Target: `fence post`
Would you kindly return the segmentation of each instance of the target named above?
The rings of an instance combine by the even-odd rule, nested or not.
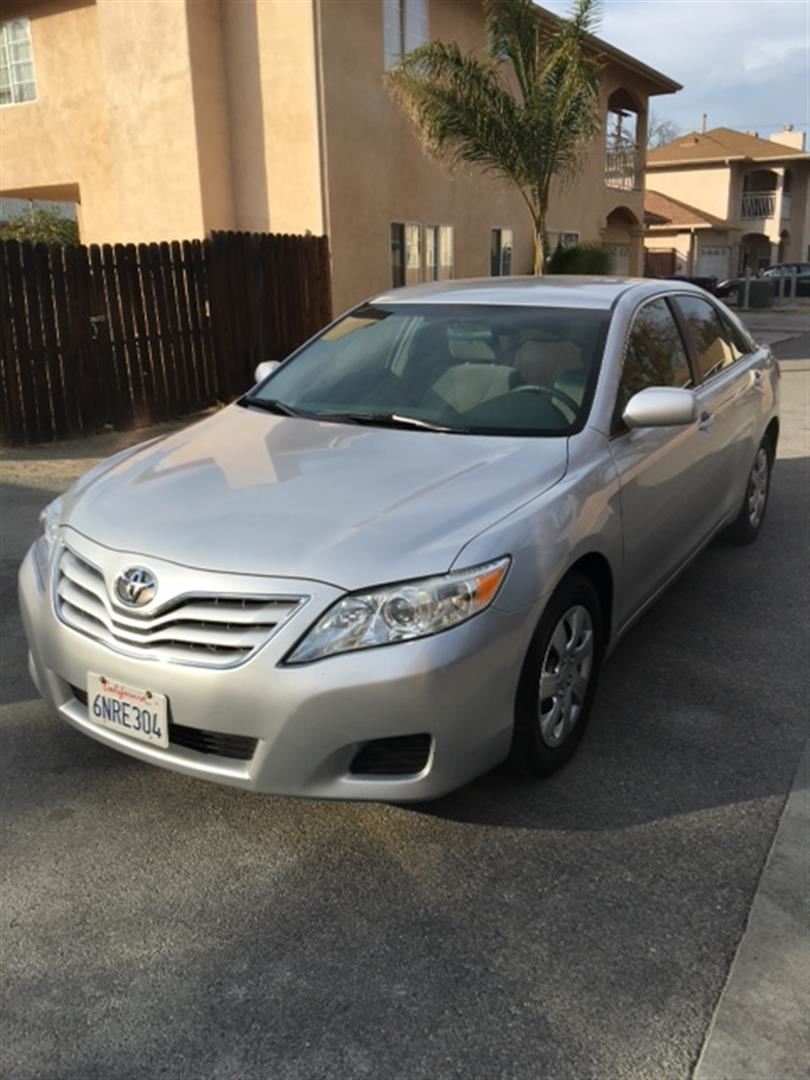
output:
[[[751,272],[750,267],[746,265],[745,272],[745,276],[743,296],[743,308],[747,310],[749,308],[750,300]]]
[[[785,268],[781,266],[778,277],[778,306],[783,306],[785,293]]]
[[[794,265],[790,271],[790,296],[791,302],[795,303],[797,297],[798,287],[798,268]]]

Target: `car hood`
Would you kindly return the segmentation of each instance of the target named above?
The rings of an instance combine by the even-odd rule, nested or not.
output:
[[[213,416],[179,432],[120,454],[91,470],[67,493],[61,521],[101,545],[135,554],[223,572],[316,579],[347,589],[437,573],[448,569],[463,546],[482,530],[558,481],[566,473],[567,439],[488,437],[388,429],[281,417],[232,405]]]

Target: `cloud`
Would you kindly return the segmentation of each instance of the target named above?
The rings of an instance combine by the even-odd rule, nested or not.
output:
[[[605,0],[598,36],[684,84],[680,94],[655,99],[652,106],[658,115],[672,119],[686,129],[698,128],[703,111],[709,114],[709,125],[774,131],[786,123],[807,127],[810,57],[808,43],[810,6],[803,0]],[[564,16],[571,6],[562,0],[546,0],[544,6]]]

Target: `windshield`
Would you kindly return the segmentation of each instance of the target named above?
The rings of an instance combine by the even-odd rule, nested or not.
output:
[[[382,304],[364,305],[346,316],[276,370],[267,380],[243,399],[243,403],[318,419],[494,435],[561,436],[579,429],[586,419],[598,371],[610,313],[603,311],[492,306]]]

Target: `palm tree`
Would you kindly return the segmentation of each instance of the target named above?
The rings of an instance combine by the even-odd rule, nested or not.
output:
[[[452,166],[470,165],[511,182],[519,189],[531,216],[534,233],[534,273],[542,273],[550,189],[554,178],[564,181],[576,174],[583,152],[598,130],[599,59],[588,39],[596,23],[597,0],[575,0],[570,18],[561,20],[549,31],[531,0],[484,0],[487,45],[485,57],[463,53],[456,42],[431,42],[408,53],[388,76],[389,87],[413,122],[427,151]]]

